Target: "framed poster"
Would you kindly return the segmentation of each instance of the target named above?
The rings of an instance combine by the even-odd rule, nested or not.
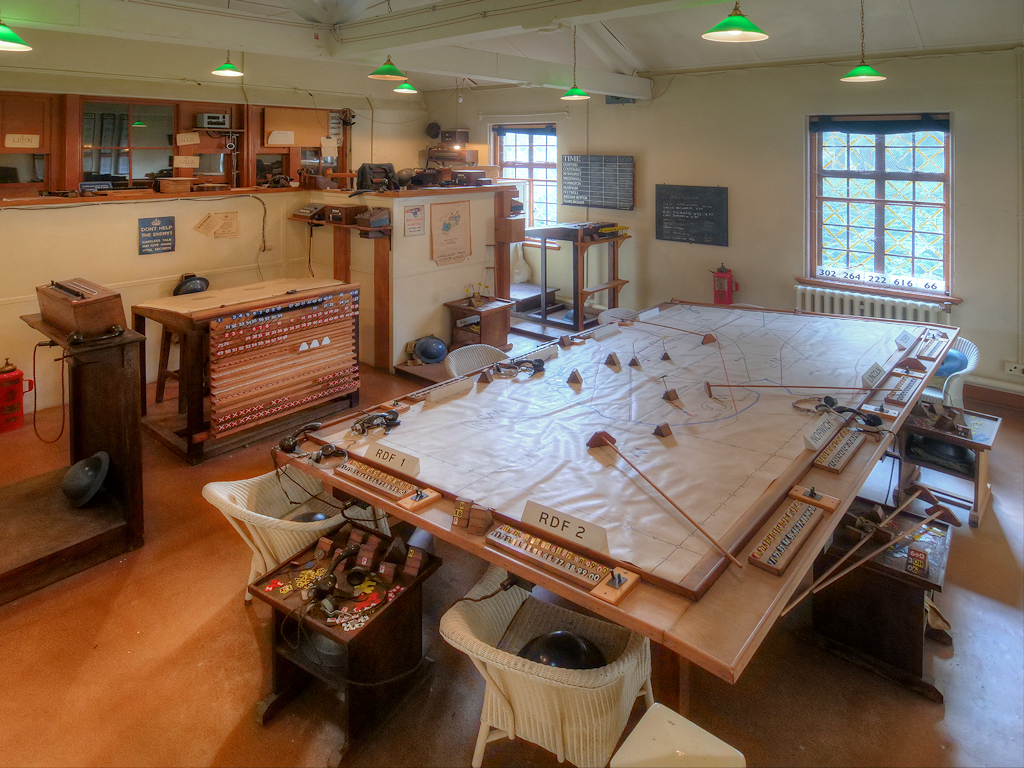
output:
[[[173,252],[175,248],[175,217],[170,216],[166,217],[157,217],[150,219],[138,219],[139,239],[139,255]]]
[[[463,262],[471,253],[470,202],[466,201],[450,202],[430,204],[431,258],[439,265]]]

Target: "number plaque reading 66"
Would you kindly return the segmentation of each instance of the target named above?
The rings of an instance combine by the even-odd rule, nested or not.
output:
[[[925,291],[944,292],[946,287],[945,281],[918,277],[897,276],[861,270],[818,266],[815,273],[817,278],[851,281],[862,284],[878,287],[889,287]]]

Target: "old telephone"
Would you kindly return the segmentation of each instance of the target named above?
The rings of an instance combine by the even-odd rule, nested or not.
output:
[[[313,221],[321,221],[325,219],[324,204],[308,203],[297,210],[292,214],[293,218],[298,218]]]

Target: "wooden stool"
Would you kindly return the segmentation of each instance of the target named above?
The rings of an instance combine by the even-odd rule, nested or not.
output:
[[[181,364],[179,360],[179,369],[173,370],[168,369],[170,349],[175,339],[175,334],[163,327],[161,334],[161,341],[154,402],[159,403],[163,402],[166,383],[169,378],[178,381],[179,385],[178,398],[178,413],[184,413],[186,409],[184,388],[182,387],[180,373]]]

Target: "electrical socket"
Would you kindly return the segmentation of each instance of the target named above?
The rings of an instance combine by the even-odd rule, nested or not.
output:
[[[1012,374],[1024,374],[1024,364],[1010,361],[1004,361],[1004,372]]]

